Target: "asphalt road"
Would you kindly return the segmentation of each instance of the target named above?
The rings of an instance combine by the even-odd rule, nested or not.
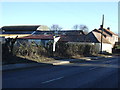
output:
[[[118,88],[119,80],[118,75],[119,77],[118,68],[120,68],[118,60],[120,59],[120,57],[114,57],[112,58],[101,59],[99,60],[89,61],[81,63],[73,63],[61,65],[53,66],[40,67],[22,70],[5,72],[2,73],[2,88]]]

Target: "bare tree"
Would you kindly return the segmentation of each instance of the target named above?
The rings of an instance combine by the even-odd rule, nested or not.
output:
[[[72,27],[76,30],[78,30],[79,26],[77,24]]]
[[[86,35],[88,32],[88,27],[85,25],[80,25],[80,29],[83,30],[83,31]]]
[[[88,32],[88,27],[87,26],[82,24],[80,25],[77,24],[72,27],[76,30],[83,30],[83,31],[86,35]]]
[[[50,29],[51,30],[55,31],[59,31],[63,28],[59,26],[60,25],[54,24],[53,24]]]

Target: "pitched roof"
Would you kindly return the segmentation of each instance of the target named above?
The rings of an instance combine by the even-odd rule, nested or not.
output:
[[[73,42],[84,42],[85,40],[85,35],[62,35],[59,37],[61,37],[60,41]]]
[[[86,35],[85,41],[88,42],[96,43],[100,43],[92,31],[90,32]]]
[[[84,32],[81,30],[63,30],[59,31],[37,31],[33,34],[37,34],[35,35],[40,34],[52,34],[57,33],[59,35],[84,35]]]
[[[23,34],[32,34],[34,32],[32,31],[16,31],[18,32],[12,31],[8,31],[6,32],[2,32],[3,36],[5,34],[11,35],[18,34],[22,35]]]
[[[1,29],[5,31],[36,31],[39,26],[42,26],[40,25],[22,25],[18,26],[3,26]]]
[[[31,36],[20,37],[20,39],[54,39],[53,36],[54,35],[29,35]]]
[[[110,37],[111,36],[113,35],[111,34],[109,34],[103,31],[103,35],[106,36]],[[94,29],[93,31],[98,33],[102,33],[102,31],[97,29]]]
[[[61,37],[59,41],[70,42],[84,42],[85,38],[85,35],[58,35]],[[40,39],[49,40],[53,40],[54,39],[53,36],[55,35],[29,35],[31,36],[21,37],[18,39]]]
[[[98,40],[99,44],[101,41],[101,34],[97,32],[92,31],[92,32],[97,40]],[[103,43],[107,43],[112,44],[104,37],[103,36],[102,41]]]
[[[108,34],[111,35],[118,35],[116,34],[110,30],[108,29],[103,28],[103,31]],[[97,29],[101,31],[101,28]]]
[[[94,31],[92,31],[89,33],[88,34],[86,37],[86,42],[101,43],[101,33]],[[102,42],[105,43],[112,44],[104,37],[103,36]]]

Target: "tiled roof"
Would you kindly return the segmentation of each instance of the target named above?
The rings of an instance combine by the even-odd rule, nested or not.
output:
[[[98,41],[101,42],[101,34],[97,32],[92,31],[92,32]],[[112,44],[104,37],[102,37],[102,41],[103,43],[107,43]]]
[[[113,32],[107,29],[105,29],[106,31],[114,35],[118,35]]]
[[[99,43],[101,43],[101,33],[94,31],[92,31],[89,33],[88,34],[86,37],[86,42]],[[103,36],[102,42],[105,43],[112,44],[104,37]]]
[[[116,34],[110,30],[103,28],[104,32],[108,34],[114,35],[118,35]],[[97,29],[101,31],[101,28]]]
[[[103,31],[103,35],[105,36],[109,36],[108,37],[112,35],[113,34],[109,34]],[[102,33],[102,31],[97,29],[96,29],[92,31],[96,32],[101,33]]]

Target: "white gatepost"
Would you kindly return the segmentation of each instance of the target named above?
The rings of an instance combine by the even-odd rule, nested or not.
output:
[[[58,41],[60,38],[61,37],[58,37],[54,36],[54,40],[53,47],[53,52],[55,52],[55,46]]]

